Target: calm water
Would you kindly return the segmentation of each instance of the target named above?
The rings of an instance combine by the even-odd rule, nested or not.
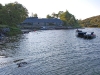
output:
[[[100,75],[100,35],[100,29],[98,28],[87,28],[81,30],[89,32],[95,31],[93,32],[96,33],[97,37],[96,38],[91,40],[87,40],[82,38],[79,38],[75,36],[75,29],[69,30],[46,30],[34,31],[27,34],[23,34],[16,37],[12,37],[10,41],[7,41],[7,43],[3,45],[0,45],[0,75]],[[22,67],[18,67],[17,63],[21,63],[23,62],[27,62],[27,64],[21,64]]]

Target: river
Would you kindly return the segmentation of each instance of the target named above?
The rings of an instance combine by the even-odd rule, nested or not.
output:
[[[19,35],[15,37],[15,36],[13,37],[3,45],[0,45],[0,75],[100,75],[100,35],[100,28],[86,28],[80,30],[88,32],[93,32],[96,34],[96,38],[90,40],[76,37],[75,34],[76,29],[60,30],[43,30],[35,31],[24,34]],[[19,63],[20,65],[20,66],[18,65]]]

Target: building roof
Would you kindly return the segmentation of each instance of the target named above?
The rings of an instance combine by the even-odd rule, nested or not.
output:
[[[49,18],[51,19],[45,18],[40,18],[34,17],[30,17],[28,18],[22,22],[24,23],[28,22],[26,23],[31,22],[31,23],[38,22],[54,22],[59,23],[57,22],[61,23],[63,22],[59,19],[55,18]]]

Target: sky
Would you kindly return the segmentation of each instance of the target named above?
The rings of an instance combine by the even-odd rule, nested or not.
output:
[[[53,12],[58,13],[60,11],[64,11],[68,10],[70,13],[74,15],[76,19],[82,19],[80,20],[84,19],[94,16],[100,15],[100,0],[0,0],[0,3],[4,5],[10,3],[12,3],[16,1],[24,6],[28,10],[29,14],[30,17],[32,13],[35,14],[35,13],[37,14],[39,18],[45,18],[46,16],[46,15],[50,14],[50,16]]]

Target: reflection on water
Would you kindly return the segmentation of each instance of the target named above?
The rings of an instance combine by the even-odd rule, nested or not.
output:
[[[99,41],[100,37],[98,34],[100,34],[100,29],[98,28],[85,28],[87,29],[83,29],[83,31],[89,32],[93,32],[98,35],[97,36],[95,39],[89,40],[81,38],[77,38],[75,35],[75,29],[69,30],[43,30],[39,31],[31,32],[27,34],[18,35],[17,37],[14,37],[4,45],[0,46],[0,53],[1,57],[0,58],[0,67],[1,65],[0,71],[0,75],[10,75],[8,74],[17,75],[56,75],[95,75],[100,75],[100,39]],[[19,63],[21,62],[27,62],[27,64],[26,64],[20,68],[15,64]]]

